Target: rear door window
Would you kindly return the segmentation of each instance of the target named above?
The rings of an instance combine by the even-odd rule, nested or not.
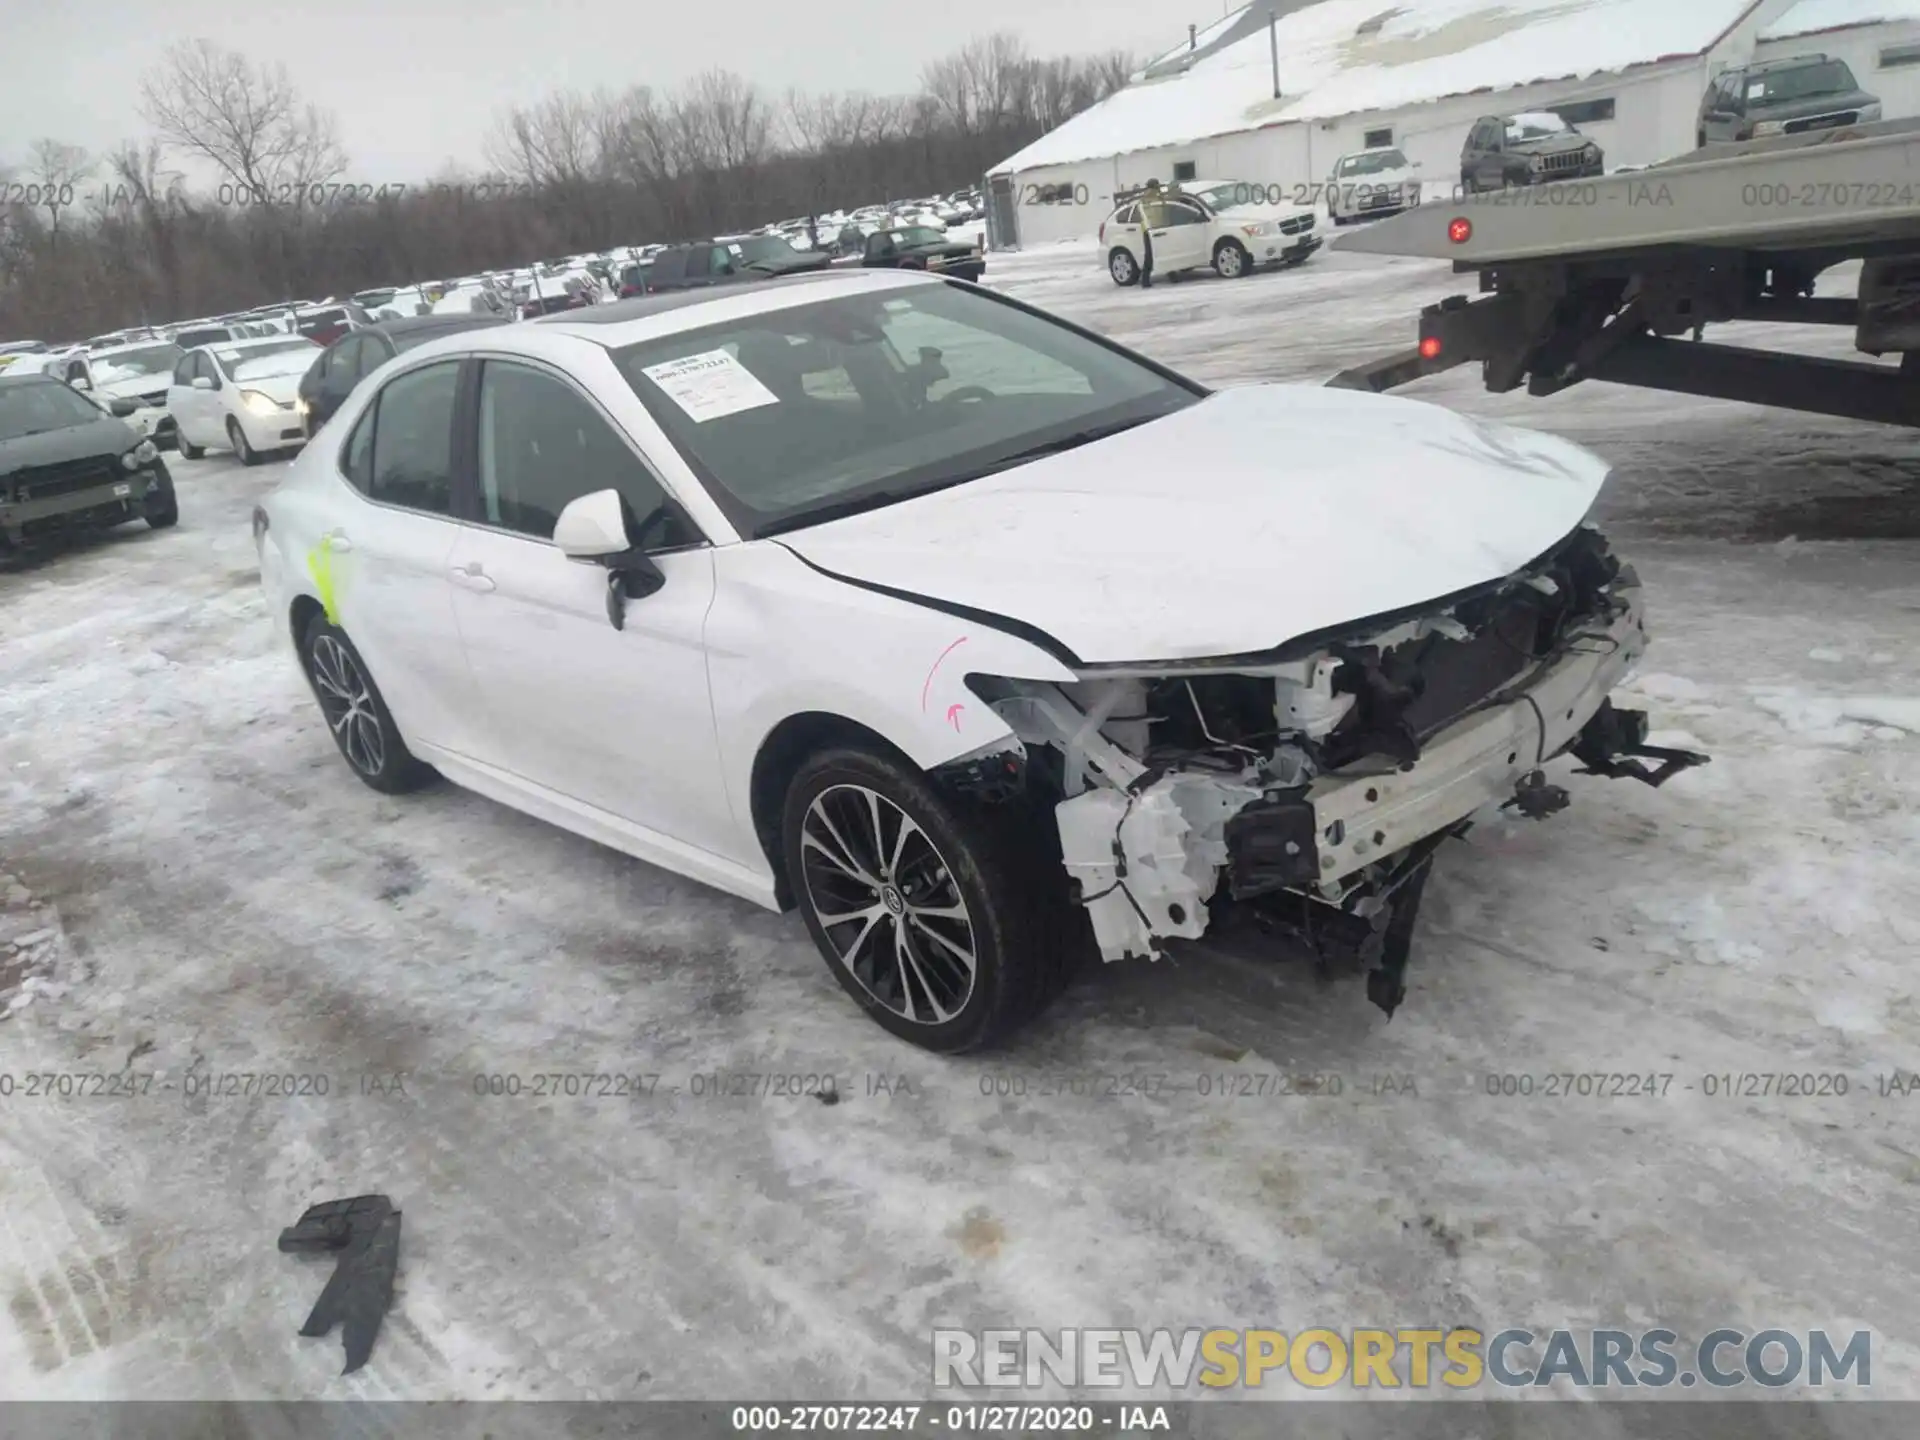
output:
[[[437,515],[453,515],[452,446],[460,363],[451,361],[426,366],[396,377],[382,389],[373,418],[368,494],[376,501]]]

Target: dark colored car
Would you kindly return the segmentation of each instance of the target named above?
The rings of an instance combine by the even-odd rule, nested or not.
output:
[[[759,235],[723,242],[734,255],[736,265],[750,276],[775,277],[793,274],[816,272],[830,267],[832,257],[819,251],[800,250],[783,237],[776,235]]]
[[[622,267],[619,273],[617,288],[617,298],[630,298],[648,293],[648,277],[652,267],[650,262],[632,262]]]
[[[969,243],[952,241],[944,233],[925,226],[909,226],[877,231],[866,237],[861,265],[872,268],[921,269],[970,281],[978,281],[985,270],[985,260],[979,248]]]
[[[452,333],[507,323],[507,317],[477,313],[453,315],[429,315],[375,323],[339,338],[318,356],[299,383],[297,404],[306,436],[311,439],[342,405],[360,381],[396,355]]]
[[[655,254],[647,280],[649,292],[662,292],[705,287],[750,278],[727,245],[712,241],[704,241],[691,244],[672,246]]]
[[[543,275],[521,304],[521,317],[528,319],[587,307],[594,302],[583,284],[577,277],[567,280]]]
[[[357,304],[340,305],[296,311],[294,320],[297,333],[322,346],[327,346],[351,330],[363,328],[371,323],[371,317]]]
[[[1469,194],[1575,179],[1598,177],[1604,174],[1604,156],[1601,148],[1559,115],[1549,112],[1525,112],[1507,116],[1482,117],[1471,127],[1461,155],[1461,186]]]
[[[1705,146],[1875,122],[1882,118],[1881,100],[1861,89],[1847,63],[1820,52],[1731,69],[1716,77],[1703,96],[1697,127],[1697,145]]]
[[[63,532],[108,527],[143,517],[155,529],[173,526],[179,517],[172,478],[157,449],[117,416],[131,414],[137,406],[128,399],[99,404],[52,376],[0,376],[0,551]]]

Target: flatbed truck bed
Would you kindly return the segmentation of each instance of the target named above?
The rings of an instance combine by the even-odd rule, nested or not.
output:
[[[1490,390],[1548,394],[1593,379],[1892,424],[1920,426],[1920,118],[1714,147],[1640,170],[1439,200],[1334,240],[1334,250],[1451,260],[1457,273],[1478,275],[1479,299],[1455,296],[1421,313],[1416,345],[1340,373],[1329,384],[1380,391],[1476,361]],[[1705,327],[1730,321],[1851,326],[1860,353],[1900,356],[1898,364],[1800,355],[1704,342]],[[1856,297],[1818,297],[1815,281],[1834,265],[1866,261]]]

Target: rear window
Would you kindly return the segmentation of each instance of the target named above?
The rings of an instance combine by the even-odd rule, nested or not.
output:
[[[227,327],[207,327],[180,331],[176,334],[174,343],[183,349],[189,349],[232,339],[232,335]]]
[[[298,317],[299,328],[303,330],[339,324],[347,320],[348,312],[342,308],[304,314]]]

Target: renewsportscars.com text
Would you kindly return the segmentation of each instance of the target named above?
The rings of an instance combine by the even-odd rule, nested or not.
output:
[[[1563,1384],[1582,1389],[1714,1388],[1844,1385],[1864,1389],[1871,1385],[1871,1333],[1722,1328],[1689,1342],[1672,1330],[1534,1330],[1515,1327],[1494,1332],[1457,1328],[1310,1328],[1292,1334],[1268,1329],[1153,1330],[1113,1329],[934,1331],[933,1380],[936,1387],[1005,1388],[1257,1389],[1270,1386],[1381,1388],[1535,1388]]]

